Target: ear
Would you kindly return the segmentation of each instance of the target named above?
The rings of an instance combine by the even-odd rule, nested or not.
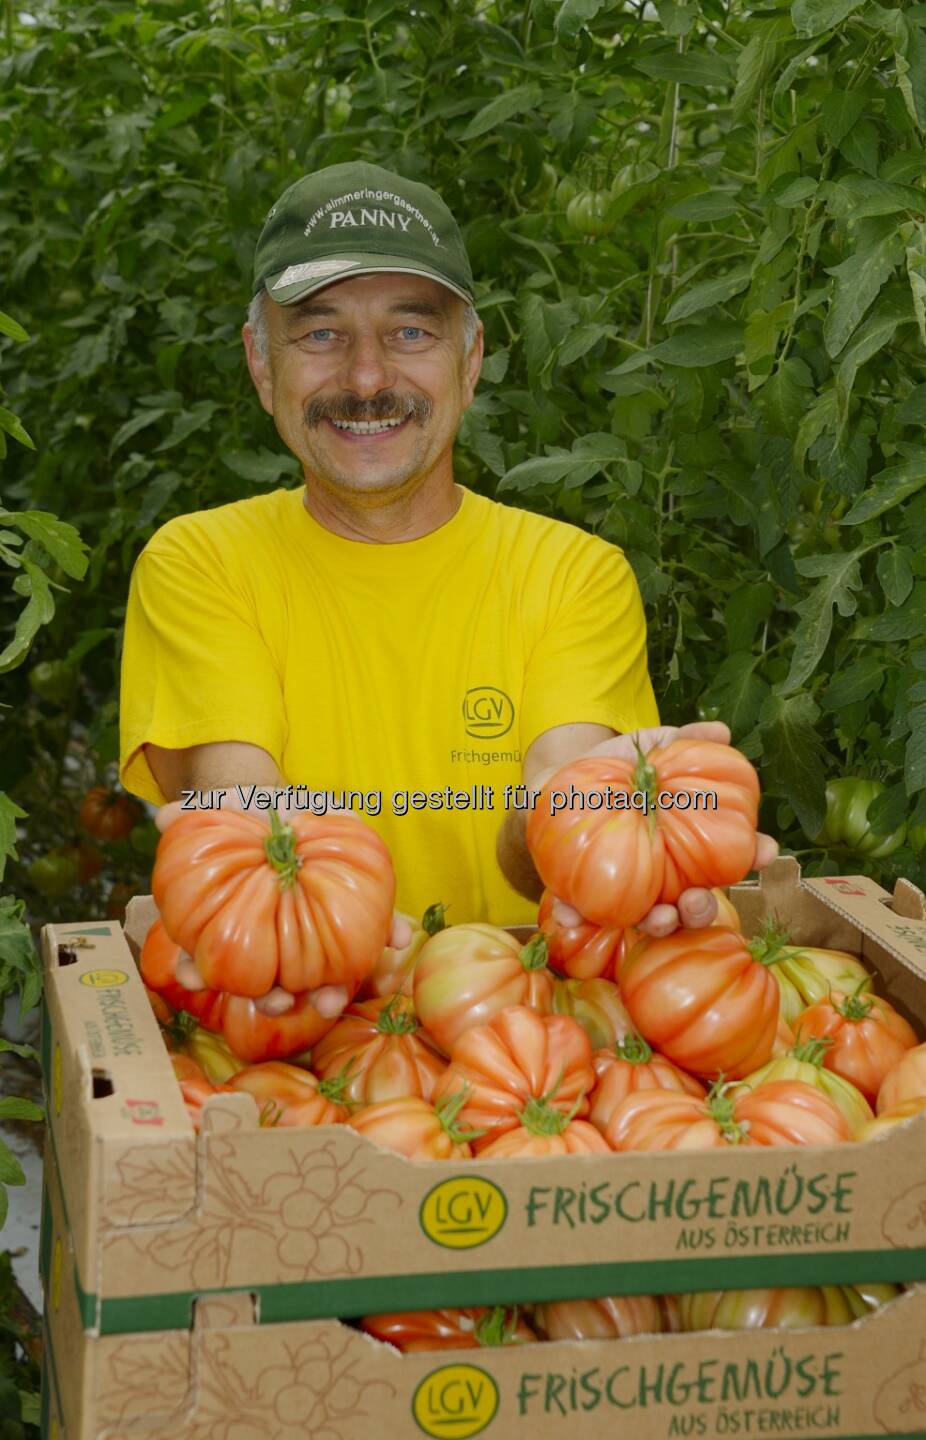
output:
[[[484,327],[480,321],[472,347],[464,362],[463,382],[464,386],[464,408],[468,408],[473,400],[481,369],[484,353]]]
[[[272,378],[269,358],[260,355],[256,346],[253,331],[246,321],[241,332],[250,374],[262,406],[268,414],[273,414],[272,391]]]

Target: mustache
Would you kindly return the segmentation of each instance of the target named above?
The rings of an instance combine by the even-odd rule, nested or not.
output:
[[[306,427],[315,428],[325,420],[355,422],[410,418],[423,425],[431,416],[433,405],[427,397],[408,394],[401,396],[387,390],[367,401],[346,395],[337,400],[319,398],[311,401],[303,411]]]

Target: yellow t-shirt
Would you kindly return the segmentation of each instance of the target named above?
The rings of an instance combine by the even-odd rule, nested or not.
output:
[[[564,723],[597,722],[623,732],[659,722],[647,669],[645,619],[634,574],[619,548],[572,525],[498,503],[463,488],[460,507],[446,524],[413,541],[377,545],[346,539],[326,529],[305,509],[301,485],[170,520],[153,536],[134,567],[126,617],[121,696],[121,779],[127,789],[160,805],[165,800],[144,757],[145,742],[168,748],[231,740],[259,745],[274,758],[287,784],[345,795],[345,805],[379,831],[397,869],[397,907],[416,916],[437,900],[448,904],[447,923],[480,920],[500,924],[531,923],[537,907],[512,889],[496,863],[496,835],[505,818],[504,787],[522,782],[521,760],[536,736]],[[414,809],[410,792],[425,792],[427,809]]]

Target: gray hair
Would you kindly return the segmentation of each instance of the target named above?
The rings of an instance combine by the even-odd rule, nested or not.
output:
[[[268,354],[268,337],[267,312],[265,303],[266,291],[262,288],[254,296],[250,302],[247,311],[247,322],[252,332],[257,353],[261,359],[266,359]],[[463,317],[464,357],[469,355],[477,335],[480,321],[475,308],[466,302]]]

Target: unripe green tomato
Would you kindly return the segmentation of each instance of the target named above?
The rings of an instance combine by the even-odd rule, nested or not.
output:
[[[638,163],[629,163],[620,168],[612,180],[610,192],[612,197],[616,197],[634,185],[651,177],[651,167]]]
[[[907,837],[908,843],[915,852],[922,852],[926,851],[926,823],[908,826]]]
[[[129,842],[133,850],[147,858],[153,859],[157,850],[160,834],[153,822],[149,820],[144,820],[134,826],[129,835]]]
[[[560,210],[566,210],[570,202],[579,192],[578,184],[572,177],[567,175],[558,182],[555,193],[556,208]]]
[[[64,706],[70,697],[74,683],[74,669],[63,662],[64,661],[42,661],[32,668],[29,675],[30,686],[41,698],[55,704]]]
[[[32,863],[28,872],[30,882],[40,893],[50,897],[59,897],[64,895],[77,885],[79,878],[79,863],[73,855],[51,852],[47,855],[39,858]]]
[[[714,721],[718,719],[719,713],[719,707],[702,702],[698,702],[696,709],[697,719],[700,721]]]
[[[539,179],[529,194],[532,204],[544,205],[553,195],[557,187],[558,179],[557,172],[554,166],[548,162],[543,162]]]
[[[824,845],[842,845],[855,853],[875,858],[883,858],[890,855],[903,844],[906,833],[905,821],[894,831],[886,835],[872,833],[866,816],[871,803],[886,787],[879,781],[854,777],[843,777],[826,783],[826,815],[823,828],[814,843]]]
[[[569,203],[566,213],[567,222],[579,234],[597,236],[605,235],[612,227],[606,216],[611,197],[607,191],[585,191],[574,197]]]

